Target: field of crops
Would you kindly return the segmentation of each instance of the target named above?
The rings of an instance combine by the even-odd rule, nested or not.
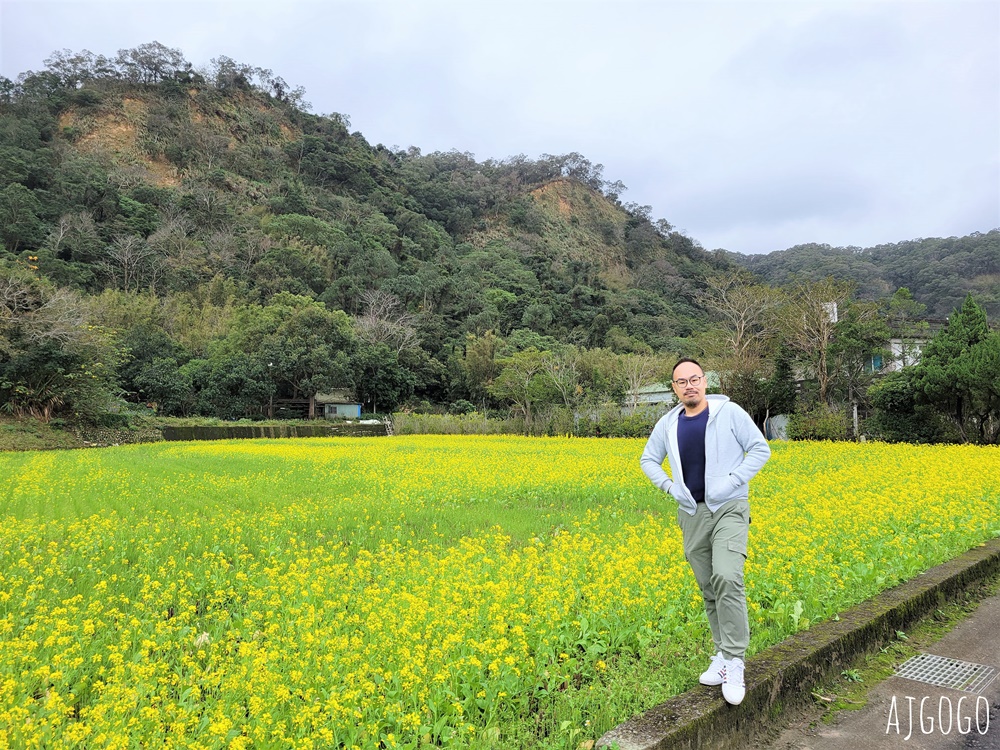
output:
[[[99,450],[0,454],[0,748],[124,747],[257,748],[395,747],[578,748],[634,713],[695,684],[711,647],[701,601],[682,554],[674,502],[650,485],[637,467],[643,440],[417,436],[374,439],[320,439],[143,445]],[[773,445],[774,457],[751,485],[752,524],[747,576],[754,652],[1000,533],[1000,449],[802,443]]]

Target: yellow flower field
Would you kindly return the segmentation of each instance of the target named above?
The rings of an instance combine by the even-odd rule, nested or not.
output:
[[[683,557],[673,501],[650,485],[637,466],[644,441],[491,437],[415,436],[386,439],[328,439],[158,444],[89,451],[0,454],[0,748],[183,748],[577,747],[632,714],[694,684],[711,645],[700,598]],[[774,445],[774,457],[751,485],[752,521],[747,580],[755,651],[1000,533],[1000,449],[801,443]]]

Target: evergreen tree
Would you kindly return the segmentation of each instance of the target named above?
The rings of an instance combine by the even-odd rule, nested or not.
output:
[[[986,440],[996,431],[992,423],[1000,417],[993,395],[1000,390],[1000,369],[988,370],[994,358],[999,335],[990,333],[985,312],[969,294],[959,309],[949,318],[947,326],[937,333],[925,350],[914,372],[914,384],[917,394],[917,402],[931,405],[951,417],[964,442],[971,439]]]

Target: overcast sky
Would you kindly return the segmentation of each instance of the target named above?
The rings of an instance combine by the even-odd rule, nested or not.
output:
[[[197,67],[220,55],[273,71],[294,86],[302,85],[315,113],[343,112],[372,144],[472,152],[478,160],[577,152],[605,167],[605,178],[626,183],[622,200],[651,205],[653,218],[663,218],[706,247],[758,254],[809,242],[861,247],[916,238],[961,235],[1000,227],[1000,0],[739,1],[521,0],[258,2],[184,1],[0,0],[0,73],[11,78],[26,70],[40,70],[51,51],[67,48],[107,55],[154,40],[179,50]]]

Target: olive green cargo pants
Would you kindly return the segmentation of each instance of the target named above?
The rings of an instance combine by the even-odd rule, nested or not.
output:
[[[749,503],[744,498],[727,502],[713,514],[705,503],[698,503],[695,516],[691,516],[683,510],[678,509],[678,521],[682,531],[684,551],[702,594],[715,647],[727,659],[737,658],[744,659],[749,642],[749,625],[744,583],[744,564],[746,559],[750,518]]]

